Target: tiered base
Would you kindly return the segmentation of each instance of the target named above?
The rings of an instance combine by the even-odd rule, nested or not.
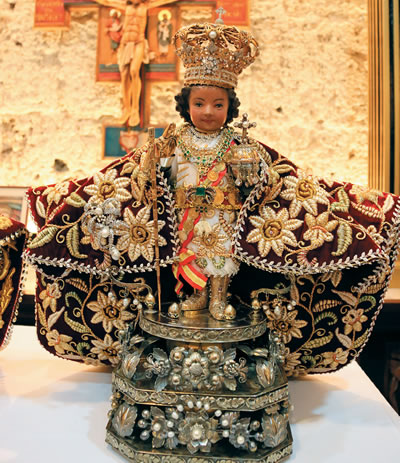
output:
[[[163,314],[147,312],[140,322],[140,327],[150,335],[147,339],[130,338],[128,334],[123,342],[124,350],[120,364],[113,373],[113,395],[106,440],[115,450],[132,462],[164,463],[231,463],[235,462],[252,463],[276,463],[288,457],[292,451],[292,438],[288,421],[289,403],[287,380],[279,361],[281,354],[279,340],[270,334],[268,347],[252,349],[250,340],[266,332],[265,319],[244,313],[231,322],[219,322],[211,318],[208,313],[201,313],[197,319],[183,317],[173,321]]]

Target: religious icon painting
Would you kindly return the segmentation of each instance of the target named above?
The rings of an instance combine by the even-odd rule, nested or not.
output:
[[[116,9],[105,7],[99,7],[98,32],[97,56],[96,71],[96,81],[113,82],[120,82],[120,76],[117,57],[118,48],[122,37],[122,31],[123,17],[121,12]]]
[[[149,80],[165,80],[170,81],[177,80],[177,60],[172,43],[172,39],[179,25],[179,7],[166,5],[165,7],[154,8],[149,10],[147,31],[147,35],[149,50],[149,63],[145,65],[145,77]]]
[[[132,128],[127,128],[126,126],[114,125],[109,125],[105,124],[103,127],[103,158],[117,158],[122,157],[136,148],[139,148],[148,141],[148,129]],[[164,131],[164,127],[159,127],[155,128],[155,138],[162,135]]]

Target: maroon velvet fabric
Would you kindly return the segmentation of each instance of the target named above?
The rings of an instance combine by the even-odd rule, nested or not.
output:
[[[231,302],[251,309],[251,290],[285,287],[291,288],[279,300],[268,295],[264,303],[268,327],[280,331],[286,350],[286,369],[289,375],[334,371],[356,358],[368,339],[382,304],[397,254],[400,223],[400,203],[398,197],[348,183],[330,182],[306,175],[291,162],[268,147],[264,147],[260,164],[261,181],[245,196],[232,239],[234,255],[241,263],[239,272],[232,282],[232,292],[241,298]],[[45,187],[31,191],[31,206],[36,208],[42,227],[29,245],[28,258],[38,269],[37,310],[37,327],[40,341],[51,352],[64,358],[92,363],[116,363],[120,347],[117,331],[137,319],[138,312],[132,299],[110,283],[107,272],[113,264],[123,271],[125,282],[140,277],[155,289],[155,259],[150,184],[140,184],[140,156],[136,152],[113,163],[92,177],[49,190]],[[158,189],[159,248],[163,274],[163,302],[172,301],[171,265],[176,258],[179,244],[173,194],[161,171],[157,173]],[[118,242],[121,252],[119,259],[113,260],[106,242],[101,244],[96,234],[84,228],[89,215],[92,221],[100,220],[89,211],[92,203],[104,205],[107,198],[117,198],[122,208],[114,220],[124,224],[115,226],[114,244]],[[50,193],[61,190],[65,195],[59,196]],[[256,341],[264,345],[267,340],[262,338]]]
[[[11,327],[16,318],[19,301],[21,276],[23,267],[22,254],[25,245],[26,233],[25,226],[21,223],[4,216],[0,216],[0,349],[5,348],[10,338]]]

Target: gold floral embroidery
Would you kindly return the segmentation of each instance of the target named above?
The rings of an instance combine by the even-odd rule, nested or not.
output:
[[[289,215],[287,210],[283,209],[276,213],[274,210],[267,206],[261,208],[261,217],[257,216],[250,217],[250,221],[256,229],[251,231],[247,236],[247,241],[251,243],[258,243],[258,250],[263,258],[270,252],[271,248],[278,256],[282,256],[286,244],[294,247],[298,245],[295,235],[291,232],[302,225],[302,221],[295,219],[289,219]]]
[[[297,352],[291,354],[289,348],[285,348],[285,369],[290,371],[291,370],[295,370],[301,363],[300,361],[301,353]]]
[[[140,209],[136,216],[129,209],[125,209],[124,214],[124,223],[117,226],[116,234],[120,237],[117,242],[116,248],[121,251],[128,251],[129,258],[134,261],[142,255],[147,261],[151,262],[154,258],[154,248],[155,244],[154,231],[154,221],[149,221],[151,211],[150,207],[145,207]],[[165,238],[160,235],[158,237],[158,246],[164,246],[167,244]],[[158,220],[158,232],[162,229],[165,224],[163,220]]]
[[[58,204],[63,196],[65,196],[68,194],[69,186],[69,182],[64,181],[60,183],[53,186],[50,186],[46,188],[43,193],[43,196],[47,196],[47,202],[49,206],[53,201],[56,204]]]
[[[113,326],[118,329],[124,329],[126,322],[135,318],[135,315],[126,310],[123,299],[118,300],[114,292],[112,291],[107,295],[100,291],[97,293],[97,301],[92,301],[87,304],[88,308],[96,313],[91,320],[92,323],[102,323],[104,330],[109,334],[112,330]]]
[[[222,232],[221,228],[218,223],[212,226],[207,222],[203,221],[198,223],[201,223],[205,225],[199,229],[196,225],[195,230],[196,235],[191,242],[199,247],[197,253],[198,257],[207,257],[211,258],[217,256],[229,256],[229,254],[225,248],[224,245],[228,237]]]
[[[336,369],[341,363],[343,365],[347,363],[347,360],[349,352],[345,350],[344,352],[342,348],[338,348],[333,352],[324,352],[323,355],[323,364],[332,368],[332,369]]]
[[[132,198],[131,194],[124,188],[129,187],[130,181],[128,177],[120,177],[116,178],[118,174],[116,169],[110,169],[103,173],[96,173],[93,177],[93,184],[85,187],[84,191],[92,197],[91,200],[98,200],[103,201],[109,198],[115,198],[121,202],[126,201]]]
[[[12,220],[7,217],[3,216],[0,216],[0,230],[4,230],[12,226],[13,223]]]
[[[300,171],[298,173],[298,177],[293,176],[289,176],[284,179],[284,184],[287,189],[282,191],[281,194],[282,198],[291,201],[289,208],[289,213],[290,217],[297,217],[301,210],[303,208],[312,215],[316,216],[318,212],[317,204],[329,205],[329,194],[320,185],[317,178],[308,175]]]
[[[67,335],[60,334],[57,330],[54,329],[46,333],[46,337],[48,342],[48,345],[54,347],[58,354],[65,354],[65,351],[74,351],[74,349],[68,344],[73,338]]]
[[[55,313],[57,306],[57,299],[61,298],[61,293],[58,286],[57,282],[53,282],[55,283],[51,283],[47,284],[46,289],[40,292],[39,297],[43,302],[43,308],[46,309],[50,306],[51,311]]]
[[[305,217],[305,221],[309,228],[303,235],[304,239],[311,241],[313,249],[323,245],[324,242],[331,242],[334,237],[332,233],[329,233],[336,228],[338,224],[338,220],[333,220],[329,221],[329,212],[325,212],[316,217],[310,214],[306,213]]]
[[[377,205],[378,203],[378,198],[384,196],[384,194],[377,190],[362,186],[358,185],[353,185],[350,191],[350,194],[354,194],[356,198],[357,203],[361,204],[365,201],[369,201]]]
[[[97,340],[93,340],[92,343],[95,347],[91,349],[92,353],[97,355],[99,360],[103,360],[108,361],[113,365],[119,364],[119,359],[118,355],[122,349],[121,345],[118,340],[114,341],[110,334],[106,334],[103,341]]]
[[[364,315],[364,309],[350,309],[348,313],[342,319],[345,324],[344,333],[347,335],[354,331],[354,332],[358,332],[362,330],[362,323],[368,320],[368,317]]]

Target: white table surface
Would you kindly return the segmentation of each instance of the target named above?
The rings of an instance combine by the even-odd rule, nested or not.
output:
[[[40,346],[33,327],[16,326],[10,344],[0,354],[0,462],[41,463],[126,462],[104,442],[111,389],[111,370],[107,368],[91,367],[54,357]],[[359,366],[354,362],[337,373],[326,375],[316,375],[300,380],[290,381],[289,386],[294,409],[291,419],[294,452],[287,463],[307,463],[350,462],[355,463],[400,462],[400,419]]]

